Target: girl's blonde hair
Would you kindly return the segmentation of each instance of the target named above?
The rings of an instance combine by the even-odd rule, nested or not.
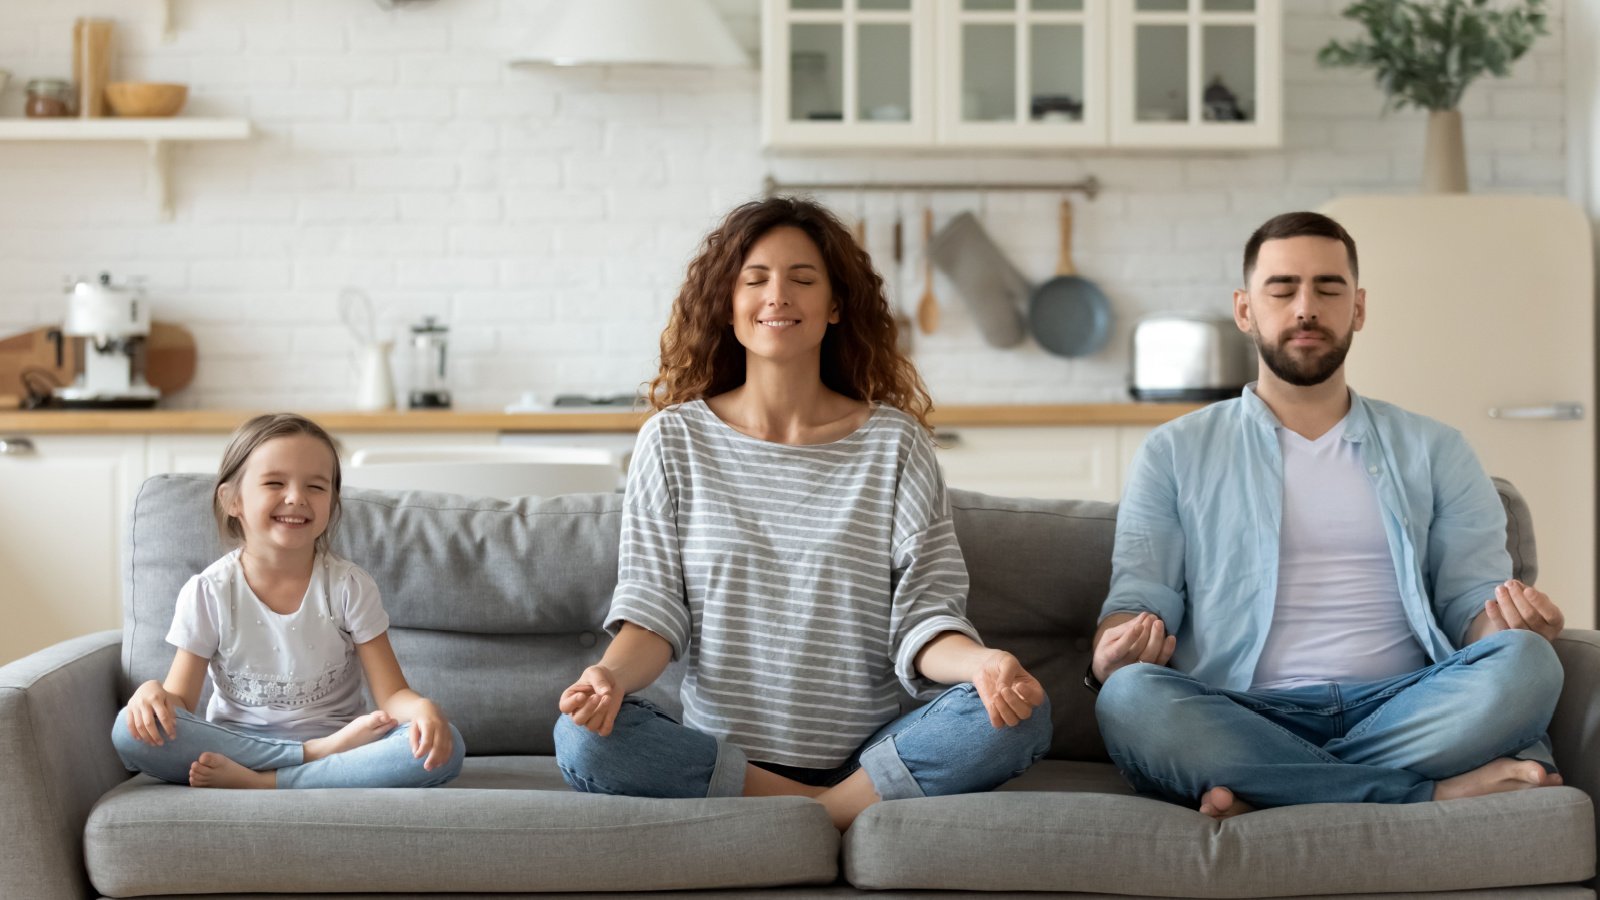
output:
[[[326,444],[333,458],[330,512],[328,526],[318,538],[315,545],[318,552],[326,552],[341,514],[341,469],[337,444],[326,430],[308,418],[293,413],[278,413],[257,416],[246,422],[235,431],[223,456],[212,491],[213,511],[220,536],[225,543],[243,544],[244,532],[239,519],[228,514],[226,508],[236,489],[234,484],[252,453],[266,442],[276,438],[295,435],[308,435]]]

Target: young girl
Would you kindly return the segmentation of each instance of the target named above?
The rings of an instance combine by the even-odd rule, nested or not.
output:
[[[658,413],[641,429],[626,491],[617,586],[606,626],[616,637],[602,658],[563,693],[555,736],[557,761],[570,785],[582,791],[642,796],[685,797],[793,794],[817,798],[841,830],[876,800],[986,791],[1019,774],[1046,751],[1051,733],[1043,687],[1008,653],[983,647],[964,613],[967,578],[926,419],[931,402],[911,362],[896,349],[894,321],[868,257],[829,211],[807,201],[778,198],[737,207],[707,238],[672,309],[651,394]],[[683,725],[632,693],[645,687],[679,656],[687,656]],[[901,716],[902,687],[930,703]]]
[[[127,768],[174,783],[221,788],[434,787],[458,775],[464,754],[463,740],[436,705],[409,688],[387,637],[388,620],[375,583],[365,571],[328,551],[329,533],[340,515],[340,467],[333,439],[318,424],[297,415],[279,414],[255,417],[237,430],[223,458],[212,498],[220,533],[240,546],[189,580],[179,595],[168,641],[178,649],[164,684],[151,680],[139,686],[113,728],[113,743]],[[194,715],[208,669],[215,687],[204,719]],[[380,709],[363,715],[362,673]]]

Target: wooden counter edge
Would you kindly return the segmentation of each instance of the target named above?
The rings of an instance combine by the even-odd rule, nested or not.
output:
[[[583,412],[511,413],[470,411],[323,412],[313,411],[306,414],[334,433],[599,432],[634,433],[649,414],[630,412]],[[220,410],[54,411],[0,411],[0,435],[66,434],[228,433],[254,414],[246,411]],[[1109,403],[1093,404],[1027,405],[968,405],[937,408],[930,418],[935,427],[1079,426],[1157,425],[1202,407],[1196,404]]]

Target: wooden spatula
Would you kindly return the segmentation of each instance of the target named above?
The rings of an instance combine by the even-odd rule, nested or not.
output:
[[[916,314],[919,328],[925,334],[933,334],[939,325],[940,313],[933,285],[933,263],[930,250],[934,231],[934,217],[931,209],[924,209],[924,226],[923,245],[925,289],[918,303]]]

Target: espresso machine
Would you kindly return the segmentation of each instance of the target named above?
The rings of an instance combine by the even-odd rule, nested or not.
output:
[[[151,331],[150,310],[141,285],[113,286],[110,273],[101,273],[95,281],[79,279],[70,282],[67,314],[62,328],[50,334],[57,343],[58,358],[65,339],[83,339],[82,365],[72,385],[53,389],[53,405],[69,408],[146,408],[156,404],[160,392],[146,382],[144,375],[145,343]]]

